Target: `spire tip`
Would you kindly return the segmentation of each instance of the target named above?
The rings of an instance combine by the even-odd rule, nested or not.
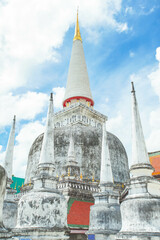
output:
[[[77,20],[75,28],[75,34],[73,40],[73,41],[78,40],[80,40],[82,43],[82,38],[81,38],[79,25],[78,14],[78,7],[77,9]]]
[[[50,101],[53,101],[53,93],[50,93]]]
[[[13,120],[15,123],[16,119],[16,115],[14,115]]]
[[[134,82],[131,82],[132,88],[132,89],[131,93],[135,93]]]

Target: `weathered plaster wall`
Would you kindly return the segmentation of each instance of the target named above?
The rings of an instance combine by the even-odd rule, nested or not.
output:
[[[130,232],[140,232],[160,232],[160,224],[159,220],[160,212],[160,199],[149,197],[148,198],[144,196],[145,197],[133,198],[132,198],[121,203],[122,223],[122,227],[121,231]],[[129,209],[129,211],[126,210]]]
[[[36,191],[25,194],[22,198],[21,198],[18,205],[18,209],[17,228],[32,228],[36,227],[43,228],[53,228],[62,229],[67,226],[67,204],[65,199],[62,195],[52,192],[43,192],[45,191],[39,192],[34,192]]]
[[[97,128],[79,123],[76,123],[75,125],[56,128],[54,136],[55,136],[54,142],[55,150],[55,157],[56,165],[55,174],[59,176],[63,175],[63,167],[66,163],[69,145],[70,133],[72,128],[74,140],[75,145],[76,159],[80,165],[83,178],[87,178],[91,179],[94,174],[95,179],[99,179],[100,177],[101,148],[102,135],[102,131],[101,127]],[[125,149],[120,141],[117,137],[110,133],[107,134],[111,158],[111,165],[112,165],[114,181],[121,183],[125,182],[129,177],[128,161]],[[30,150],[27,168],[26,172],[25,183],[29,183],[30,179],[37,174],[37,167],[39,159],[43,136],[42,133],[35,141],[32,146]]]
[[[6,183],[7,177],[5,169],[0,165],[0,228],[3,228],[3,203],[5,195],[6,187]]]
[[[99,204],[91,206],[90,217],[90,223],[89,230],[98,233],[98,231],[103,231],[104,229],[104,233],[106,230],[111,231],[109,230],[117,232],[121,229],[121,220],[120,207],[118,204],[114,204],[110,205],[105,203],[100,203],[102,204]]]
[[[3,222],[5,227],[8,228],[14,228],[16,226],[17,218],[17,210],[18,206],[17,202],[9,201],[5,200],[4,202],[3,209]]]

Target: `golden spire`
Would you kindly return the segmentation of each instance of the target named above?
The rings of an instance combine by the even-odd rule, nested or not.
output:
[[[94,176],[93,174],[92,178],[92,182],[94,182],[95,181]]]
[[[75,34],[73,40],[73,41],[78,40],[80,40],[82,43],[82,38],[81,38],[79,25],[78,16],[78,8],[77,10],[77,20],[75,28]]]
[[[70,168],[68,168],[68,178],[70,175]]]
[[[83,177],[82,173],[81,172],[80,178],[82,181]]]
[[[31,186],[31,180],[30,178],[29,186]]]

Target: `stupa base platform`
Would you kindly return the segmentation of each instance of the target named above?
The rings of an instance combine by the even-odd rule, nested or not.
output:
[[[59,231],[57,228],[57,232],[55,228],[53,229],[41,228],[43,229],[37,228],[30,229],[26,228],[24,229],[13,229],[13,240],[32,240],[65,240],[69,239],[69,235],[68,237],[69,232],[68,231],[64,229],[64,231]]]
[[[141,233],[131,232],[121,232],[117,234],[116,240],[160,240],[160,232],[145,232]]]

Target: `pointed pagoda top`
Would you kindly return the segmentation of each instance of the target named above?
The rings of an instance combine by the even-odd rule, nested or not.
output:
[[[110,158],[109,148],[107,140],[106,123],[103,124],[103,129],[102,144],[101,161],[101,165],[100,180],[100,184],[101,186],[105,186],[109,184],[113,184],[113,177]]]
[[[7,146],[5,158],[4,163],[4,168],[6,169],[8,176],[9,179],[12,179],[12,174],[13,158],[14,144],[15,134],[15,130],[16,116],[14,115],[12,127],[11,129],[9,138]]]
[[[132,89],[131,93],[135,93],[134,83],[132,81],[131,83]]]
[[[75,35],[74,35],[72,51],[71,56],[69,68],[67,82],[63,104],[63,107],[67,107],[71,104],[76,102],[79,101],[85,104],[89,107],[94,105],[94,101],[93,101],[91,92],[90,87],[87,69],[84,53],[82,41],[79,28],[78,15],[78,11],[77,13],[77,21],[75,29]]]
[[[148,153],[146,147],[145,141],[142,128],[140,116],[138,108],[138,104],[136,98],[135,90],[133,82],[132,83],[132,92],[131,90],[132,96],[132,162],[131,166],[130,171],[133,176],[140,176],[147,175],[151,175],[153,169],[150,163]]]
[[[48,111],[46,125],[43,140],[41,152],[39,164],[45,163],[54,163],[54,130],[53,113],[54,113],[53,108],[53,93],[50,94],[50,99]]]
[[[17,115],[14,115],[13,122],[14,128],[15,128],[16,116]]]
[[[73,40],[73,41],[78,40],[80,40],[82,43],[82,38],[81,38],[79,25],[78,14],[78,8],[77,10],[77,20],[75,28],[75,34]]]
[[[53,93],[50,93],[50,101],[54,102],[53,101]]]

